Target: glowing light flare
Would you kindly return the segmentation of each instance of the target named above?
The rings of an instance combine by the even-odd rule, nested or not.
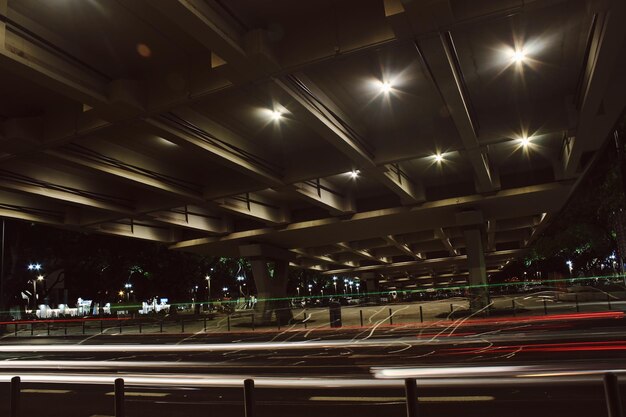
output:
[[[433,154],[434,161],[438,163],[442,163],[444,160],[444,156],[442,154],[438,153],[434,155]]]
[[[520,64],[525,61],[526,57],[526,52],[523,50],[512,50],[511,53],[511,60],[515,63]]]
[[[525,148],[529,146],[530,144],[530,138],[526,137],[523,137],[519,139],[520,145]]]
[[[390,93],[392,89],[392,84],[388,81],[381,81],[379,86],[380,90],[381,93],[386,94]]]
[[[283,115],[281,111],[277,110],[273,110],[271,113],[271,116],[272,120],[277,121],[281,119]]]
[[[358,177],[360,174],[360,170],[354,170],[349,173],[350,177],[354,179],[358,178]]]
[[[44,276],[43,275],[39,275],[37,278],[38,281],[42,281],[44,280]]]

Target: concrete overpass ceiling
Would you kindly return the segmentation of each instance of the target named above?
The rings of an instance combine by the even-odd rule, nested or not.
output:
[[[35,24],[46,39],[62,47],[64,51],[93,71],[110,80],[124,78],[143,78],[152,74],[174,69],[182,63],[189,64],[190,58],[208,54],[199,43],[155,14],[152,9],[132,1],[110,2],[82,2],[78,0],[59,2],[50,2],[43,0],[9,0],[9,10],[13,11],[14,20],[19,23]],[[50,34],[54,34],[57,39],[51,39]],[[111,22],[115,22],[115,27],[111,26]]]
[[[464,273],[466,236],[456,218],[461,211],[478,212],[487,266],[497,266],[520,253],[564,204],[587,165],[624,108],[623,43],[625,8],[618,0],[598,3],[580,0],[543,2],[345,0],[341,2],[224,0],[155,2],[135,0],[110,2],[11,0],[0,23],[0,92],[0,168],[5,173],[0,186],[0,211],[6,216],[80,229],[170,243],[176,249],[221,256],[239,256],[240,245],[262,242],[294,252],[298,267],[356,275],[367,272],[392,274]]]
[[[490,135],[497,134],[506,137],[512,134],[527,135],[567,123],[566,98],[575,95],[585,53],[585,45],[592,19],[585,9],[585,1],[573,1],[536,10],[513,14],[506,18],[493,20],[480,25],[463,27],[451,31],[460,66],[477,119],[480,140],[488,140]],[[525,57],[522,63],[513,62],[511,55],[515,50],[522,51]]]
[[[461,145],[459,137],[437,90],[428,77],[419,61],[415,46],[410,43],[401,43],[388,46],[357,55],[324,62],[307,69],[305,73],[308,79],[327,94],[331,101],[351,117],[355,129],[359,131],[367,145],[373,148],[377,162],[393,162],[443,152],[449,149],[459,149]],[[380,92],[382,83],[389,83],[391,90],[387,93]]]

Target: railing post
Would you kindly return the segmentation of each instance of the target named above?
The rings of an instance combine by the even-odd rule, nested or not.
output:
[[[141,335],[142,331],[142,324],[143,323],[139,322],[139,332]]]
[[[547,304],[546,299],[543,299],[544,315],[547,315]]]
[[[607,293],[607,298],[608,310],[612,310],[612,307],[610,298],[610,294]]]
[[[119,333],[122,334],[122,321],[120,320],[118,321],[119,325]]]
[[[515,299],[512,299],[512,313],[515,318],[516,315],[516,306]]]
[[[424,319],[423,321],[423,309],[422,305],[419,306],[420,314],[420,323],[423,323]]]
[[[392,310],[393,309],[389,308],[389,324],[392,325],[393,325]]]
[[[100,332],[102,335],[103,331],[103,322],[104,321],[100,320]]]
[[[254,391],[254,380],[250,379],[246,379],[244,382],[244,417],[254,417],[254,395],[253,397]]]
[[[47,325],[47,336],[50,336],[50,323],[48,320]]]
[[[251,316],[252,329],[254,332],[255,328],[255,318],[253,313]]]
[[[18,324],[16,323],[14,323],[14,336],[17,337],[18,333]]]
[[[604,386],[607,409],[608,413],[608,417],[623,417],[623,411],[620,396],[619,386],[618,379],[616,375],[612,373],[606,373],[604,376]]]
[[[82,325],[82,333],[84,336],[85,332],[85,321],[83,318]]]
[[[578,296],[578,294],[575,294],[575,298],[576,310],[578,312],[580,312]]]
[[[10,397],[10,417],[18,417],[20,413],[20,393],[21,389],[20,387],[21,381],[20,377],[16,376],[11,378]]]
[[[34,334],[34,324],[32,321],[30,324],[30,333],[32,337]]]
[[[65,321],[64,324],[64,334],[67,335],[67,321]]]
[[[453,315],[454,311],[452,302],[451,304],[450,302],[450,314],[449,316],[450,320],[454,320]]]
[[[358,311],[360,312],[360,325],[362,328],[364,324],[363,321],[363,314],[362,310]]]
[[[160,323],[160,333],[163,333],[163,320],[161,320]]]
[[[231,329],[230,319],[230,315],[231,314],[227,315],[227,330],[230,331]]]
[[[184,319],[181,319],[181,333],[184,333],[185,329]]]
[[[114,380],[114,405],[115,417],[125,417],[124,398],[124,381],[121,377]]]
[[[407,411],[407,417],[418,417],[418,398],[416,380],[413,378],[406,378],[405,381],[406,405]]]
[[[204,332],[206,332],[207,326],[207,319],[205,316],[203,320],[204,324],[204,328],[203,326]]]

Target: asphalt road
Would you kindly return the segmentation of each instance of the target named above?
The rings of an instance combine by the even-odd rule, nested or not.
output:
[[[601,377],[604,371],[626,372],[626,321],[620,313],[592,316],[584,315],[534,321],[508,319],[489,322],[446,322],[415,328],[392,327],[315,332],[290,331],[274,334],[99,336],[84,338],[3,338],[0,347],[0,381],[8,381],[14,374],[23,377],[22,416],[113,416],[112,381],[117,377],[125,378],[127,385],[127,416],[149,416],[242,415],[242,380],[248,377],[255,378],[258,416],[405,415],[402,377],[418,378],[420,405],[423,416],[592,416],[606,415]],[[0,401],[0,415],[8,415],[8,401]],[[1,383],[0,391],[3,398],[8,398],[8,383]]]

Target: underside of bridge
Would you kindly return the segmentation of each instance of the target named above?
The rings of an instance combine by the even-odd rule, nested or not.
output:
[[[175,249],[220,256],[251,256],[258,280],[271,280],[266,263],[318,270],[324,274],[360,276],[386,288],[417,288],[464,283],[485,284],[488,274],[520,254],[565,204],[579,180],[609,136],[626,103],[626,1],[408,0],[275,1],[231,0],[95,1],[0,0],[0,215],[67,228],[163,242]],[[268,296],[281,295],[280,286],[257,284]],[[485,306],[486,295],[477,289],[472,305]]]

